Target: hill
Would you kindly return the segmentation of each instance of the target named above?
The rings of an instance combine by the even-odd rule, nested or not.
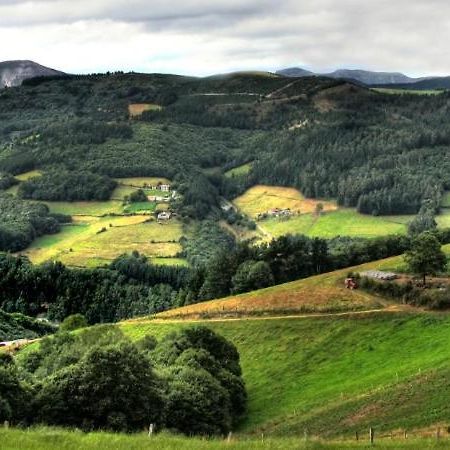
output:
[[[8,61],[0,62],[0,88],[17,86],[21,85],[24,80],[37,77],[46,77],[64,75],[64,73],[38,64],[32,61],[22,60],[15,61]]]
[[[332,438],[344,435],[350,437],[357,431],[362,434],[372,425],[381,434],[407,429],[412,437],[417,432],[445,425],[448,418],[448,405],[441,393],[450,372],[448,342],[449,317],[423,313],[409,313],[385,311],[357,315],[301,318],[200,321],[233,342],[238,347],[249,396],[249,414],[240,431],[244,434],[274,436],[303,435],[306,429],[310,435]],[[174,330],[190,325],[189,321],[169,322],[148,321],[123,323],[122,329],[135,339],[149,332],[160,337]]]
[[[293,67],[293,68],[282,69],[276,72],[277,74],[289,77],[322,76],[337,79],[342,79],[354,81],[368,85],[378,85],[407,84],[416,83],[424,80],[434,80],[434,77],[412,78],[397,72],[384,72],[370,71],[358,69],[339,69],[329,73],[316,73],[300,68]]]

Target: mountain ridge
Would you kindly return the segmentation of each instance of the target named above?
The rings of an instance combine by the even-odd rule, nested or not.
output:
[[[425,77],[413,78],[398,72],[387,72],[371,71],[359,69],[339,69],[329,73],[317,73],[296,67],[292,67],[276,71],[276,74],[289,77],[322,76],[337,79],[345,79],[359,82],[367,85],[406,84],[412,84],[426,80],[434,79],[439,77]]]
[[[7,61],[0,62],[0,89],[4,87],[11,87],[20,86],[24,80],[36,77],[42,77],[64,75],[64,72],[49,68],[30,60],[13,60]]]

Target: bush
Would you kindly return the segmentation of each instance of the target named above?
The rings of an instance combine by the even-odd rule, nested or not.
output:
[[[82,328],[87,327],[88,325],[86,318],[81,314],[75,314],[67,317],[63,321],[60,326],[60,331],[66,332],[71,331]]]

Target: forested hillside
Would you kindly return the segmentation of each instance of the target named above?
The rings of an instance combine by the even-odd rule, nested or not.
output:
[[[21,187],[19,194],[26,198],[78,200],[107,197],[113,182],[93,176],[163,176],[175,179],[185,195],[179,205],[179,211],[188,216],[203,218],[218,207],[220,194],[230,198],[252,184],[262,183],[296,186],[308,197],[334,197],[341,205],[357,207],[360,212],[368,214],[394,214],[417,213],[425,200],[436,211],[443,191],[450,188],[449,156],[450,130],[447,123],[450,101],[448,93],[434,96],[385,95],[340,81],[317,77],[293,79],[276,76],[243,74],[202,79],[160,75],[120,74],[27,80],[22,87],[1,91],[0,170],[11,175],[38,168],[50,173],[38,183],[31,181]],[[254,160],[250,173],[230,180],[223,177],[224,170]],[[128,106],[134,104],[156,105],[132,120],[128,117]],[[83,191],[71,187],[83,176]],[[64,187],[58,178],[65,178]]]

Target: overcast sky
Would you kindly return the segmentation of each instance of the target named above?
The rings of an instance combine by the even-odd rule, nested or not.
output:
[[[241,70],[274,70],[285,67],[298,66],[319,71],[325,71],[345,67],[404,72],[410,75],[450,74],[450,2],[446,0],[33,0],[0,0],[0,60],[31,59],[44,65],[74,73],[98,72],[110,70],[127,70],[203,75]]]

